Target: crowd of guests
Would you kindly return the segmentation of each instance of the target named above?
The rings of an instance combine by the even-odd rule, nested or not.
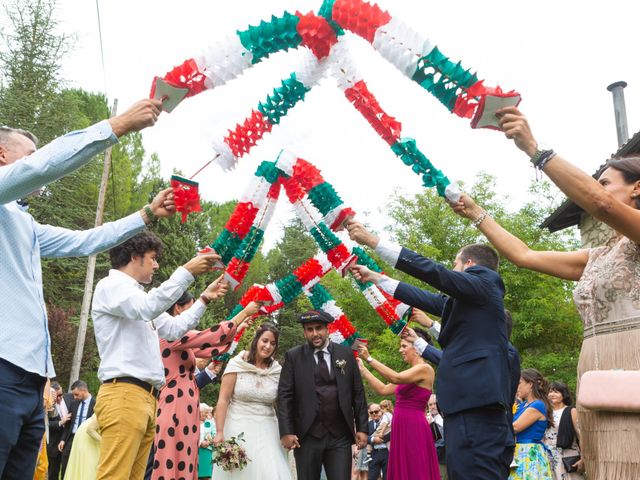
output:
[[[253,322],[259,306],[250,303],[230,321],[222,321],[207,330],[195,330],[208,305],[224,297],[230,285],[218,277],[193,299],[186,292],[197,276],[209,274],[220,257],[214,253],[197,256],[176,269],[159,287],[145,291],[158,267],[163,242],[144,227],[176,212],[172,189],[159,192],[152,201],[130,216],[84,232],[40,225],[18,200],[83,165],[123,135],[153,125],[162,109],[161,101],[142,100],[122,114],[56,140],[39,151],[32,133],[0,126],[0,288],[0,310],[5,316],[0,334],[0,479],[29,478],[51,459],[52,476],[105,479],[197,478],[200,452],[242,433],[250,461],[246,469],[229,472],[215,466],[212,478],[345,479],[351,477],[354,444],[359,471],[367,465],[367,478],[414,479],[577,478],[584,468],[589,479],[639,479],[640,415],[625,399],[634,386],[618,384],[605,401],[595,402],[579,386],[593,380],[593,370],[611,378],[611,369],[639,371],[640,299],[640,157],[613,158],[595,180],[549,149],[540,149],[524,116],[513,106],[497,111],[501,130],[571,199],[591,215],[612,227],[617,234],[607,245],[573,252],[535,252],[500,225],[466,194],[450,204],[454,211],[474,224],[492,245],[468,244],[457,253],[451,269],[395,243],[382,240],[353,219],[345,223],[350,239],[377,252],[390,266],[413,277],[433,289],[419,288],[356,264],[349,271],[359,282],[370,282],[394,298],[441,320],[438,327],[430,322],[440,349],[429,343],[426,334],[408,327],[399,339],[399,353],[408,368],[397,372],[371,356],[365,344],[360,346],[357,362],[349,346],[329,342],[328,327],[334,317],[318,309],[299,315],[304,342],[286,352],[282,366],[277,362],[278,329],[267,322],[259,327],[247,350],[237,353],[222,374],[216,365],[196,373],[196,358],[212,359],[228,349],[238,329]],[[509,315],[504,306],[506,287],[499,274],[499,254],[520,267],[578,282],[573,296],[584,323],[584,340],[578,364],[578,406],[575,410],[565,384],[549,383],[536,369],[523,368],[510,339]],[[66,397],[59,385],[46,386],[49,378],[55,378],[42,286],[40,257],[81,256],[109,250],[112,269],[96,286],[91,310],[100,360],[98,375],[101,385],[95,399],[84,382],[75,382]],[[206,408],[200,409],[199,388],[221,373],[221,392],[213,424]],[[381,405],[367,404],[362,378],[380,395],[395,398],[395,407],[383,415]]]

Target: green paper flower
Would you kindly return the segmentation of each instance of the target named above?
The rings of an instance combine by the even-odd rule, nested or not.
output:
[[[264,236],[264,231],[254,226],[252,226],[236,252],[235,257],[241,259],[246,262],[250,262],[254,257],[259,247]]]
[[[323,216],[343,203],[331,184],[325,182],[316,186],[309,190],[308,195],[310,200],[315,207],[321,212]]]
[[[380,273],[382,272],[382,270],[372,257],[371,258],[366,251],[360,247],[357,246],[352,249],[353,254],[354,254],[358,257],[357,264],[363,265],[375,272]]]
[[[221,257],[222,262],[227,265],[233,256],[233,255],[242,242],[242,239],[235,234],[224,228],[221,233],[212,245],[211,245]]]
[[[309,298],[313,307],[316,309],[320,309],[323,305],[333,299],[330,294],[324,286],[318,283],[310,289],[310,294],[311,294]]]
[[[274,184],[278,179],[279,175],[281,174],[281,170],[276,167],[275,162],[263,161],[256,170],[255,175],[259,177],[261,176],[265,178],[270,184]]]
[[[262,21],[259,26],[249,26],[247,30],[243,31],[238,31],[237,34],[243,46],[253,54],[252,63],[256,64],[273,53],[283,50],[287,50],[291,48],[296,48],[302,43],[302,39],[297,32],[298,16],[285,12],[282,17],[278,17],[272,16],[271,21],[267,22]]]
[[[279,124],[281,117],[285,116],[291,108],[293,108],[299,101],[304,100],[305,95],[310,89],[297,80],[295,73],[292,73],[289,78],[281,81],[281,86],[274,89],[272,94],[268,96],[265,102],[260,102],[257,109],[267,118],[271,124]]]

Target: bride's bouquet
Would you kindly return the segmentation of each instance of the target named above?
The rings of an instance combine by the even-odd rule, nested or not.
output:
[[[244,442],[244,431],[236,437],[232,437],[219,445],[214,447],[212,460],[213,464],[218,465],[225,471],[242,470],[250,460],[247,455],[245,450],[240,446],[238,442]]]

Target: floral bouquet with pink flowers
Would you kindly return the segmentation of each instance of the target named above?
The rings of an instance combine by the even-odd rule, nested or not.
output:
[[[212,463],[219,466],[225,471],[241,470],[247,465],[250,460],[247,455],[245,449],[237,442],[244,442],[244,431],[235,437],[232,437],[224,442],[213,448],[213,452]]]

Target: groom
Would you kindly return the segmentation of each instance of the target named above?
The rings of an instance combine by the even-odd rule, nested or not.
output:
[[[301,315],[298,320],[303,326],[306,344],[292,348],[286,352],[278,389],[277,412],[282,445],[288,449],[294,449],[298,479],[304,480],[319,480],[323,465],[329,480],[349,480],[351,471],[351,446],[354,442],[361,448],[366,447],[368,426],[367,405],[362,380],[351,349],[347,347],[330,341],[327,325],[334,320],[329,314],[321,310],[312,310]],[[354,437],[354,423],[357,431]]]

